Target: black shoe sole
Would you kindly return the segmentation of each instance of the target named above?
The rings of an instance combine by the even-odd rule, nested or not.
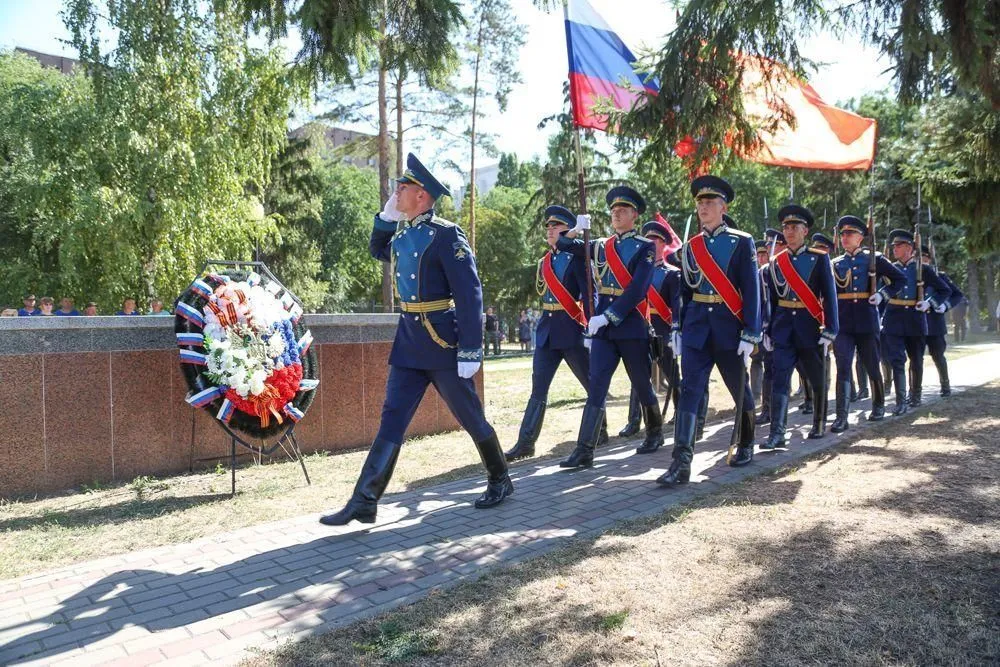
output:
[[[519,460],[535,457],[534,451],[529,453],[520,453],[516,455],[512,455],[505,453],[504,455],[506,462],[513,462]]]
[[[477,509],[487,509],[501,504],[507,498],[514,494],[514,488],[511,482],[505,490],[502,496],[498,499],[487,503],[483,503],[479,500],[474,501],[474,507]]]
[[[649,448],[645,447],[640,447],[635,450],[635,454],[649,454],[654,453],[659,450],[662,445],[663,444],[659,444],[654,447]]]
[[[322,525],[331,526],[341,526],[350,524],[353,521],[357,521],[364,524],[375,524],[377,516],[372,515],[367,515],[363,516],[355,516],[345,521],[332,522],[324,520],[327,517],[321,517],[319,521]]]
[[[688,483],[690,478],[679,478],[674,481],[665,481],[658,478],[656,481],[656,484],[662,487],[667,488],[672,488],[679,485]]]

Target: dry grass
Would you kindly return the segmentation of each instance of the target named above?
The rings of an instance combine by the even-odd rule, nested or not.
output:
[[[1000,453],[1000,382],[898,420],[888,421],[851,442],[783,470],[723,490],[688,507],[587,540],[580,540],[551,554],[433,595],[411,607],[255,658],[251,665],[374,664],[456,665],[867,664],[997,664],[1000,659],[1000,493],[996,466]]]

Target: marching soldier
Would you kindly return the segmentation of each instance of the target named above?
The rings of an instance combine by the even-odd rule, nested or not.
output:
[[[824,252],[809,248],[806,243],[806,235],[813,224],[813,214],[805,207],[791,204],[780,209],[778,216],[788,249],[775,255],[769,266],[770,280],[769,285],[772,315],[763,343],[774,352],[774,375],[772,387],[772,415],[769,438],[760,448],[771,450],[784,446],[788,399],[792,371],[800,361],[813,390],[813,427],[808,435],[810,439],[823,437],[825,429],[825,405],[827,397],[824,369],[828,352],[839,330],[837,299],[829,256]]]
[[[656,483],[671,486],[688,482],[690,477],[698,406],[706,390],[713,364],[718,368],[736,404],[736,418],[740,431],[737,450],[730,464],[745,465],[752,462],[755,412],[746,370],[755,345],[761,341],[759,287],[753,239],[749,234],[731,229],[722,219],[735,195],[729,183],[718,177],[707,175],[694,179],[691,188],[702,230],[681,248],[683,305],[672,345],[675,352],[681,350],[683,384],[675,424],[675,440],[670,468]]]
[[[917,272],[917,260],[912,232],[897,228],[890,233],[889,240],[895,260],[895,265],[904,275],[906,282],[904,287],[895,297],[889,299],[883,319],[884,346],[891,366],[896,398],[895,417],[907,412],[907,385],[906,362],[909,357],[912,381],[910,405],[915,407],[921,404],[923,363],[928,327],[926,313],[946,301],[950,295],[950,289],[931,267],[922,267],[922,280],[928,289],[921,295]]]
[[[497,505],[514,491],[496,433],[487,421],[472,379],[482,363],[482,292],[474,257],[461,228],[434,215],[434,202],[449,191],[411,153],[407,159],[407,170],[397,182],[395,193],[375,217],[369,245],[373,258],[392,262],[395,287],[402,309],[389,362],[390,367],[380,426],[349,502],[342,510],[319,519],[325,525],[343,525],[355,520],[368,524],[376,521],[377,504],[389,482],[402,445],[404,434],[429,384],[433,384],[461,425],[470,433],[488,472],[487,490],[473,503],[478,509]]]
[[[533,355],[532,390],[522,421],[517,442],[513,448],[505,454],[507,461],[533,456],[545,414],[549,387],[563,359],[586,390],[588,383],[590,362],[583,336],[587,320],[581,303],[587,299],[585,261],[556,248],[560,234],[574,227],[575,219],[570,210],[561,206],[549,206],[545,211],[547,243],[551,248],[538,264],[537,285],[542,301],[542,313],[536,333],[536,343]],[[599,444],[607,441],[606,425],[604,424]]]
[[[937,271],[937,275],[951,290],[950,296],[927,314],[928,324],[927,347],[938,372],[940,381],[940,395],[945,398],[951,395],[950,381],[947,360],[945,356],[946,347],[947,319],[944,313],[962,302],[965,297],[956,284],[942,271]],[[922,244],[921,249],[923,262],[925,267],[934,265],[933,257],[928,246]]]
[[[786,247],[785,238],[780,232],[768,227],[765,231],[765,239],[768,249],[768,255],[759,269],[762,297],[761,305],[762,325],[762,330],[766,330],[766,326],[770,319],[772,307],[769,298],[770,293],[769,286],[770,280],[769,263],[772,256]],[[762,394],[762,411],[755,421],[758,426],[769,423],[771,419],[771,412],[770,405],[773,382],[773,352],[761,344],[757,347],[762,351],[761,356],[763,364],[763,370],[761,390]],[[760,261],[760,253],[757,260]]]
[[[638,452],[645,453],[656,451],[663,443],[662,416],[650,378],[649,326],[646,317],[646,298],[653,274],[654,244],[637,233],[635,225],[639,215],[645,211],[645,202],[638,192],[626,186],[618,186],[607,192],[606,201],[611,211],[611,222],[615,233],[609,238],[590,242],[597,273],[599,299],[595,316],[590,319],[587,332],[591,339],[591,365],[588,398],[582,418],[576,449],[559,466],[568,468],[589,467],[593,465],[594,450],[605,412],[605,402],[612,377],[620,360],[624,364],[632,385],[638,395],[646,425],[646,437]],[[583,259],[586,251],[582,240],[575,238],[575,232],[590,228],[589,215],[579,215],[574,230],[563,233],[556,247]]]
[[[674,318],[680,307],[680,290],[681,270],[667,263],[665,253],[666,246],[673,242],[673,236],[668,228],[657,220],[647,222],[641,229],[644,237],[654,242],[656,259],[651,284],[647,294],[650,323],[657,337],[667,345],[660,353],[658,363],[663,374],[668,380],[668,391],[672,399],[676,411],[680,393],[680,375],[677,359],[669,344],[674,325]],[[633,389],[632,396],[637,395]]]
[[[848,215],[840,218],[837,226],[844,253],[832,261],[838,300],[840,331],[833,345],[836,362],[836,417],[830,432],[839,433],[847,430],[851,397],[850,390],[852,366],[856,350],[871,379],[873,390],[872,409],[867,418],[870,421],[881,421],[885,415],[885,391],[879,367],[879,320],[878,305],[895,296],[903,288],[905,281],[903,274],[879,253],[873,258],[868,250],[863,247],[863,240],[868,234],[867,226],[859,217]],[[875,262],[875,275],[882,285],[876,292],[871,293],[870,274],[871,262]]]
[[[751,355],[750,382],[755,403],[759,400],[761,405],[761,411],[754,421],[758,424],[769,422],[770,387],[769,376],[767,386],[764,382],[765,376],[765,357],[770,354],[759,344]],[[767,240],[760,239],[755,241],[756,258],[758,270],[760,277],[760,297],[762,328],[766,328],[768,317],[767,294],[764,282],[762,269],[766,268],[770,259],[770,248]]]

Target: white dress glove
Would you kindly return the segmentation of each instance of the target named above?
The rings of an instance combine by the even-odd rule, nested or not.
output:
[[[587,350],[591,350],[592,346],[592,339],[586,336],[583,340],[584,345]]]
[[[917,311],[922,312],[928,312],[931,306],[930,301],[926,299],[918,302],[915,307]]]
[[[833,343],[833,341],[826,337],[821,336],[819,340],[819,345],[823,346],[823,354],[826,354],[829,350]]]
[[[576,224],[574,228],[576,230],[581,230],[579,231],[588,230],[591,228],[591,218],[589,214],[581,214],[576,216]]]
[[[935,310],[938,314],[942,314],[946,312],[948,306],[946,303],[942,303],[935,308]]]
[[[769,335],[764,334],[762,343],[765,350],[769,352],[773,352],[774,347],[771,339]]]
[[[402,214],[397,207],[397,196],[394,192],[386,202],[379,216],[383,220],[389,222],[397,222],[402,218]]]
[[[478,361],[459,361],[457,364],[457,372],[460,377],[466,379],[472,378],[478,371],[482,363]]]
[[[590,319],[587,329],[588,335],[592,336],[598,332],[602,328],[608,324],[608,320],[606,316],[602,315],[596,315]]]
[[[754,344],[747,341],[741,340],[737,349],[737,354],[743,357],[743,362],[745,366],[750,366],[750,356],[754,350]]]
[[[868,301],[871,305],[878,306],[884,301],[884,297],[882,293],[876,292],[869,297]]]
[[[675,355],[679,355],[681,352],[682,339],[680,330],[676,330],[671,333],[670,339],[668,345],[671,350]]]

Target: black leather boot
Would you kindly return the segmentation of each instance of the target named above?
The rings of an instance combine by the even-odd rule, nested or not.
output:
[[[859,399],[859,395],[858,390],[854,383],[853,379],[849,382],[850,390],[849,395],[849,399],[851,402],[855,402]]]
[[[659,405],[654,403],[652,406],[642,406],[643,418],[646,425],[645,439],[642,445],[636,449],[636,454],[645,454],[652,453],[658,450],[664,443],[662,414],[661,414]]]
[[[694,413],[677,411],[672,461],[668,471],[655,480],[658,485],[669,487],[689,482],[691,473],[691,462],[693,458],[694,436],[696,417]]]
[[[546,401],[530,397],[522,419],[517,442],[514,447],[504,454],[506,460],[511,461],[534,456],[536,442],[541,430],[546,409]]]
[[[885,390],[881,375],[877,374],[871,377],[872,395],[872,409],[867,418],[868,421],[880,421],[884,419],[885,415]]]
[[[750,410],[742,412],[741,436],[737,448],[729,465],[736,467],[744,466],[750,463],[753,459],[755,434],[754,431],[754,411]]]
[[[633,389],[630,394],[629,404],[628,421],[624,428],[617,434],[621,437],[629,437],[639,433],[641,416],[640,403],[636,393]]]
[[[908,409],[906,397],[906,374],[905,370],[898,370],[894,369],[892,374],[895,387],[895,395],[896,401],[895,408],[893,412],[893,416],[900,416],[906,413]]]
[[[513,494],[514,488],[508,473],[508,466],[495,431],[490,437],[475,443],[480,456],[488,474],[487,487],[485,491],[474,503],[475,508],[486,508],[498,505],[507,497]]]
[[[919,407],[922,403],[922,382],[923,370],[922,365],[911,364],[911,375],[910,402],[909,400],[910,407]]]
[[[765,450],[772,450],[785,447],[785,433],[787,420],[788,396],[780,394],[772,394],[771,405],[771,418],[769,435],[766,441],[760,445],[760,449]]]
[[[332,526],[345,525],[354,520],[364,523],[374,523],[377,516],[377,503],[384,492],[393,472],[402,444],[376,438],[372,445],[351,498],[343,509],[333,514],[326,515],[320,518],[320,523]]]
[[[826,428],[826,416],[828,405],[827,388],[824,384],[819,389],[813,388],[812,394],[813,402],[813,427],[807,435],[807,439],[819,439],[824,437]]]
[[[889,363],[883,360],[881,363],[884,391],[887,394],[893,390],[894,371]]]
[[[707,389],[700,403],[696,419],[695,437],[695,441],[701,441],[704,437],[704,431],[707,420],[707,416],[709,399],[709,394]]]
[[[806,376],[800,374],[804,395],[804,402],[799,406],[799,410],[804,414],[813,414],[815,405],[813,389],[809,381],[804,377]]]
[[[560,467],[567,468],[592,467],[596,442],[599,436],[599,431],[604,415],[604,409],[586,405],[583,414],[576,447],[569,457],[560,463]]]
[[[609,442],[609,435],[607,425],[606,411],[601,421],[602,422],[597,443],[598,447],[605,445]]]
[[[940,397],[947,397],[951,395],[949,372],[947,360],[943,356],[939,359],[934,359],[940,382]]]
[[[841,433],[849,429],[848,415],[850,407],[849,393],[850,381],[844,381],[837,384],[836,391],[836,418],[830,429],[832,433]]]
[[[866,370],[862,361],[859,356],[856,362],[856,371],[858,386],[857,400],[864,400],[870,397],[870,390],[869,392],[870,381]]]

